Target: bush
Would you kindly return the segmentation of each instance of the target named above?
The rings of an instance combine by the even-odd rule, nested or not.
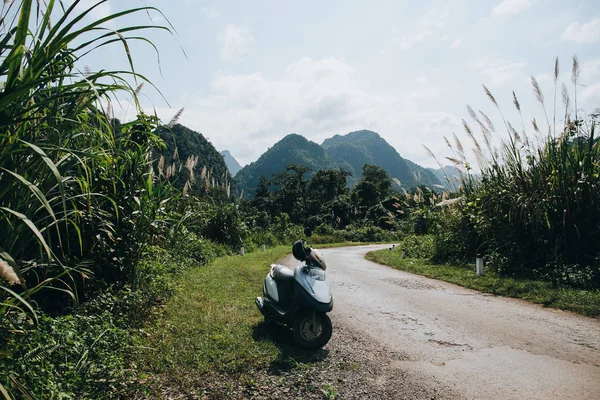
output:
[[[406,235],[399,246],[400,250],[405,250],[407,257],[414,258],[430,259],[434,257],[435,253],[435,240],[433,235]]]

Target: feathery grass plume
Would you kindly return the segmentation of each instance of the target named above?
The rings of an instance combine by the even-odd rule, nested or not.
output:
[[[490,100],[496,107],[500,115],[507,130],[508,132],[508,128],[505,117],[503,115],[502,111],[499,106],[496,100],[492,94],[489,90],[485,85],[482,85],[485,93]]]
[[[492,103],[498,107],[498,105],[495,98],[494,97],[487,87],[484,85],[482,85],[485,93],[487,96],[492,102]]]
[[[158,167],[159,177],[163,177],[164,175],[164,173],[165,159],[163,155],[161,155],[158,162]]]
[[[551,128],[549,122],[549,120],[545,106],[544,97],[536,78],[533,76],[531,76],[531,82],[533,87],[534,93],[535,94],[538,101],[542,106],[543,111],[547,122],[548,132],[549,133],[551,133]]]
[[[443,137],[447,146],[448,147],[454,152],[453,146],[450,143],[446,136]]]
[[[243,197],[244,193],[244,189],[243,188],[240,194],[240,201]]]
[[[210,181],[208,177],[205,180],[205,191],[208,193],[210,190]]]
[[[188,179],[185,184],[183,190],[183,194],[185,195],[187,194],[189,190],[191,185],[190,186],[190,182]]]
[[[457,150],[459,157],[460,155],[461,160],[466,161],[466,159],[463,146],[456,134],[453,131],[453,136]]]
[[[444,157],[456,165],[463,165],[463,162],[457,159],[450,157]]]
[[[535,118],[533,118],[532,123],[534,129],[539,135],[540,131],[538,127],[537,122]]]
[[[495,127],[491,120],[485,113],[480,110],[478,110],[479,113],[483,118],[488,128],[491,132],[495,132]]]
[[[557,89],[559,73],[559,60],[557,56],[555,60],[554,71],[554,100],[553,121],[553,133],[555,137],[556,135],[556,115],[557,93]]]
[[[393,179],[392,177],[392,181],[399,187],[402,187],[400,180],[398,178],[394,177]]]
[[[579,79],[580,71],[578,59],[577,55],[573,56],[573,62],[572,69],[571,78],[574,88],[574,99],[575,117],[575,121],[576,123],[578,118],[577,101],[577,84]]]
[[[167,124],[168,128],[172,128],[177,124],[179,119],[184,111],[184,110],[183,106],[181,109],[179,109],[170,121],[168,125]]]
[[[134,92],[134,93],[137,97],[141,92],[144,86],[145,82],[141,82],[136,88]]]
[[[231,187],[229,183],[227,186],[227,197],[229,198],[231,194]]]
[[[200,178],[202,180],[204,180],[206,176],[207,170],[206,166],[204,166],[201,171]]]
[[[512,92],[513,96],[513,103],[518,111],[520,113],[521,113],[521,109],[520,104],[517,98],[515,91]]]
[[[511,124],[509,120],[508,125],[510,130],[516,143],[520,142],[521,139],[518,133]]]
[[[186,168],[188,169],[189,173],[189,181],[193,183],[195,179],[194,174],[194,169],[197,163],[197,156],[190,155],[186,161]]]
[[[14,269],[5,261],[0,257],[0,277],[4,280],[10,285],[18,285],[22,283],[21,280]]]
[[[463,126],[466,132],[471,139],[476,149],[478,149],[479,152],[482,153],[482,151],[478,141],[476,139],[472,132],[471,128],[468,125],[464,119],[462,120]]]
[[[112,102],[110,100],[107,102],[107,106],[105,115],[107,119],[107,120],[112,121],[114,117]]]
[[[476,121],[478,120],[477,116],[473,109],[472,109],[470,105],[467,105],[467,110],[472,119]]]

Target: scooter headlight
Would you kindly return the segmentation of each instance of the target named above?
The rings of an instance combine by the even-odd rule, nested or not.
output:
[[[308,275],[312,278],[319,281],[325,281],[326,277],[326,272],[319,268],[310,268],[308,272]]]

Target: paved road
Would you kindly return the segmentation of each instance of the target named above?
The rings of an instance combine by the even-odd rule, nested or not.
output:
[[[334,326],[346,326],[367,336],[393,351],[405,354],[404,360],[395,361],[396,367],[420,374],[425,379],[431,379],[431,383],[470,399],[600,399],[600,320],[542,307],[517,300],[487,295],[442,282],[407,273],[366,261],[363,256],[368,252],[386,246],[365,246],[321,250],[328,264],[328,279],[331,285],[335,301],[332,317]]]

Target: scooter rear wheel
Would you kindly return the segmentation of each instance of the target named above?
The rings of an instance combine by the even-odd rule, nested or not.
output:
[[[302,314],[295,320],[293,328],[295,341],[303,347],[310,349],[314,349],[322,347],[329,342],[332,335],[332,326],[330,318],[326,314],[317,312],[313,313],[306,313]]]

